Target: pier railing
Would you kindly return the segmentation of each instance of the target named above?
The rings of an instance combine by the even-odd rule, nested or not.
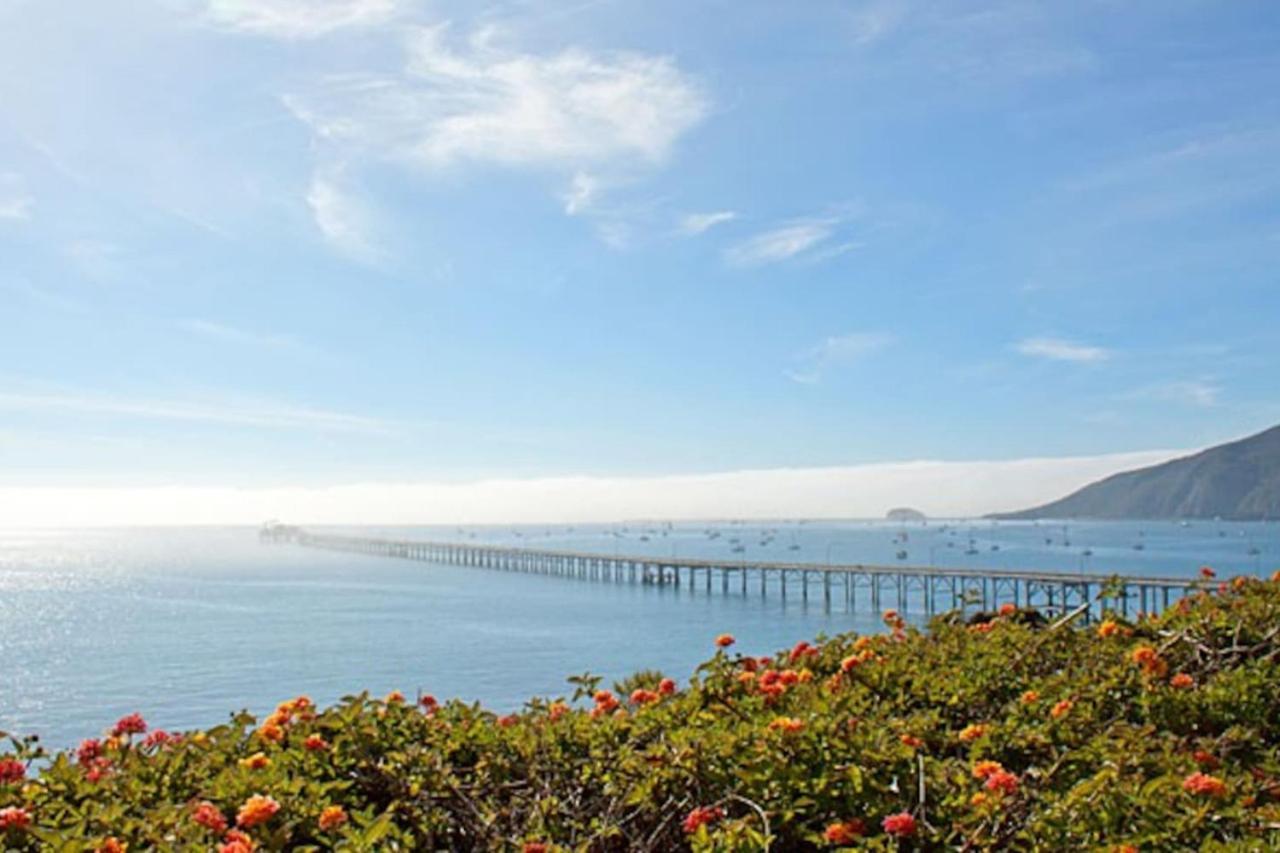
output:
[[[484,544],[421,541],[312,532],[284,525],[263,532],[265,538],[317,548],[492,570],[543,574],[588,580],[640,584],[705,593],[798,596],[803,602],[819,596],[826,607],[842,601],[849,610],[864,602],[876,611],[890,606],[905,612],[935,613],[973,609],[990,612],[1006,603],[1035,608],[1053,614],[1084,606],[1087,619],[1109,608],[1126,615],[1159,612],[1200,585],[1189,578],[1109,575],[1047,571],[757,561],[629,555]]]

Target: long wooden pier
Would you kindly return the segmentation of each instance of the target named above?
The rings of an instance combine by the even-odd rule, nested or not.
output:
[[[826,608],[840,602],[849,610],[864,602],[876,612],[889,606],[904,612],[936,613],[972,609],[991,611],[1005,603],[1037,608],[1053,615],[1092,602],[1085,615],[1091,617],[1108,607],[1125,615],[1158,612],[1200,586],[1195,580],[1184,578],[1106,575],[1062,572],[847,564],[842,565],[665,557],[650,555],[609,555],[600,553],[469,543],[434,542],[318,533],[284,524],[263,529],[264,538],[324,549],[500,571],[533,573],[588,580],[635,584],[719,594],[798,596],[805,602],[819,597]]]

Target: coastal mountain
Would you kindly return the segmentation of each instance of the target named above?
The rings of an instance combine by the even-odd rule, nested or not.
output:
[[[997,519],[1084,518],[1107,519],[1175,519],[1220,518],[1238,520],[1280,519],[1280,425],[1255,435],[1157,465],[1113,475],[1048,504],[1016,512],[992,514]]]

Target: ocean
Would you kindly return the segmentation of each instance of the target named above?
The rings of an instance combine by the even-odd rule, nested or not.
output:
[[[40,734],[46,745],[62,748],[99,733],[121,715],[138,710],[153,726],[175,729],[216,725],[241,708],[264,713],[282,699],[305,693],[322,704],[365,690],[379,696],[393,689],[480,702],[496,710],[515,710],[531,697],[568,694],[567,676],[588,671],[616,679],[639,669],[659,669],[682,680],[712,652],[715,634],[732,632],[743,650],[763,654],[824,633],[880,630],[881,622],[864,601],[849,610],[842,598],[826,609],[819,594],[808,601],[738,592],[606,583],[447,566],[259,543],[256,527],[0,531],[0,731]],[[873,563],[1039,569],[1193,577],[1204,563],[1222,574],[1268,574],[1280,566],[1280,523],[1115,523],[867,522],[667,523],[637,521],[614,525],[326,529],[429,540],[492,542],[615,553],[828,563]]]

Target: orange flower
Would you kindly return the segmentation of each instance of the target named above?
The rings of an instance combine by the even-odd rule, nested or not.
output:
[[[805,727],[804,721],[793,717],[779,717],[772,720],[767,728],[774,731],[781,731],[785,733],[792,734],[803,731]]]
[[[968,630],[973,633],[985,634],[994,630],[996,626],[996,622],[990,621],[968,626]]]
[[[656,702],[660,700],[660,694],[655,691],[644,689],[637,689],[632,692],[629,698],[630,703],[634,705],[644,705]]]
[[[906,811],[883,818],[882,827],[887,834],[901,838],[913,835],[916,829],[916,822],[913,816]]]
[[[524,843],[521,849],[523,853],[549,853],[550,849],[549,845],[544,842],[531,841]]]
[[[694,834],[701,826],[713,824],[724,817],[723,809],[716,807],[699,806],[690,811],[682,823],[682,828],[686,834]]]
[[[910,734],[902,734],[899,739],[901,743],[913,749],[917,749],[923,746],[924,743],[922,739]]]
[[[1020,697],[1021,704],[1033,704],[1039,701],[1040,695],[1037,690],[1026,690]]]
[[[976,808],[986,805],[990,798],[985,792],[976,792],[969,798],[970,805]]]
[[[860,636],[855,641],[853,646],[855,651],[862,651],[868,649],[874,642],[874,638],[869,636]]]
[[[343,807],[339,805],[330,805],[323,810],[318,819],[318,826],[321,831],[328,832],[344,824],[348,821],[348,816]]]
[[[865,835],[866,830],[865,823],[859,819],[846,820],[848,821],[836,822],[828,825],[823,833],[824,840],[833,845],[850,845],[855,843],[857,839]]]
[[[755,683],[756,677],[753,673],[744,671],[737,674],[736,679],[741,685],[751,685]]]
[[[961,742],[970,742],[984,736],[987,731],[987,727],[982,724],[970,724],[960,731],[958,737]]]
[[[0,810],[0,830],[24,829],[30,825],[32,819],[30,814],[25,808],[12,806]]]
[[[251,837],[240,831],[232,829],[224,837],[224,843],[218,847],[219,853],[253,853],[257,846]]]
[[[282,742],[285,735],[284,730],[280,725],[270,722],[266,722],[257,730],[257,734],[265,740],[276,743]]]
[[[1189,793],[1203,796],[1218,797],[1224,796],[1227,792],[1227,787],[1224,781],[1216,777],[1198,771],[1191,774],[1185,778],[1182,785],[1183,789]]]
[[[1097,633],[1099,637],[1107,638],[1112,636],[1119,632],[1119,625],[1114,620],[1106,619],[1098,626]]]
[[[984,788],[989,791],[1009,795],[1015,793],[1019,784],[1017,776],[1005,770],[1001,769],[989,775],[985,781]]]
[[[306,739],[303,746],[309,751],[316,752],[328,750],[331,746],[319,733],[312,733]]]
[[[1055,719],[1059,719],[1069,713],[1075,703],[1069,699],[1065,699],[1056,703],[1050,710],[1050,716]]]
[[[1168,666],[1153,647],[1146,645],[1142,645],[1134,649],[1131,653],[1131,659],[1135,665],[1140,666],[1145,674],[1160,677],[1167,671]]]
[[[279,803],[269,796],[255,794],[247,799],[237,813],[237,825],[244,828],[249,828],[266,822],[278,812],[280,808]]]
[[[1006,603],[1001,605],[998,611],[999,615],[1003,617],[1007,617],[1017,613],[1018,609],[1016,605],[1011,603]]]
[[[610,712],[617,708],[620,703],[616,696],[610,690],[599,690],[594,695],[594,701],[598,709],[605,713]]]
[[[552,703],[548,709],[548,715],[551,720],[555,721],[559,719],[569,712],[569,706],[562,702],[558,701]]]
[[[1279,570],[1274,571],[1270,578],[1271,582],[1276,583],[1280,583],[1280,568]]]
[[[862,661],[858,655],[851,655],[842,659],[840,666],[841,672],[848,674],[859,665]]]
[[[116,837],[107,837],[101,845],[95,848],[95,853],[126,853],[128,845],[121,842]]]
[[[715,639],[715,645],[721,648],[727,648],[736,642],[735,638],[730,634],[725,633],[718,635]]]
[[[1195,687],[1195,681],[1193,677],[1186,673],[1181,672],[1174,675],[1170,680],[1170,686],[1179,689],[1189,689]]]
[[[975,778],[984,780],[996,773],[1004,772],[1004,768],[999,762],[991,760],[982,760],[975,764],[972,772]]]
[[[1121,844],[1114,847],[1112,853],[1139,853],[1138,847],[1128,844]]]
[[[193,821],[220,835],[227,827],[227,822],[223,814],[215,805],[208,801],[202,801],[196,805],[192,815]]]
[[[1201,766],[1210,769],[1214,769],[1218,767],[1220,763],[1216,756],[1209,752],[1204,750],[1196,750],[1192,755],[1194,761]]]
[[[389,705],[394,704],[403,704],[405,701],[405,696],[400,690],[393,690],[384,697],[384,703]]]
[[[252,755],[239,761],[240,767],[251,770],[259,770],[264,769],[271,764],[271,759],[262,752],[257,752]]]

